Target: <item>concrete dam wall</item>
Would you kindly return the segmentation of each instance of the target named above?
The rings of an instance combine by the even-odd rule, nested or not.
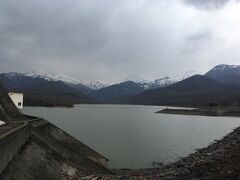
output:
[[[21,125],[16,127],[12,129],[1,135],[0,136],[0,153],[1,157],[0,164],[0,175],[7,166],[8,164],[26,142],[27,140],[30,136],[30,129],[28,124],[23,124]]]
[[[21,180],[40,179],[53,179],[60,180],[77,178],[81,176],[81,175],[111,173],[111,172],[106,166],[108,159],[98,153],[59,128],[44,119],[27,116],[22,115],[17,109],[8,97],[6,92],[0,87],[0,118],[7,124],[0,126],[0,179],[6,180],[15,179]]]

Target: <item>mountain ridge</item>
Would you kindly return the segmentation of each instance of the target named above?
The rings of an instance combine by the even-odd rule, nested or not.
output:
[[[127,81],[121,83],[112,85],[101,89],[92,93],[91,95],[95,98],[102,102],[106,103],[111,102],[111,99],[115,97],[122,96],[126,96],[139,94],[145,90],[144,88],[139,85],[139,84],[132,81]]]
[[[144,92],[138,95],[125,97],[119,97],[114,99],[113,103],[134,104],[156,105],[179,106],[208,106],[212,104],[217,105],[228,105],[237,102],[239,105],[240,99],[240,92],[238,88],[223,84],[215,80],[203,75],[195,75],[191,77],[166,87],[144,91]]]
[[[174,81],[168,76],[151,81],[138,79],[136,77],[134,81],[130,80],[115,84],[100,87],[102,83],[95,81],[99,83],[96,87],[92,88],[83,84],[79,83],[80,81],[54,74],[52,76],[47,74],[25,73],[6,73],[0,74],[0,79],[9,90],[22,91],[28,96],[34,99],[41,97],[44,101],[47,99],[51,99],[51,101],[58,101],[55,99],[62,99],[62,101],[69,99],[71,100],[67,103],[78,103],[81,98],[83,100],[79,103],[97,103],[142,104],[165,105],[183,105],[187,106],[217,104],[233,104],[233,102],[238,102],[240,91],[240,66],[234,65],[221,64],[212,68],[204,75],[194,75],[189,77],[188,78],[189,72],[186,76],[187,78],[180,81]],[[92,84],[93,87],[96,84]]]
[[[205,75],[220,82],[227,84],[229,84],[240,87],[240,66],[238,65],[233,65],[221,64],[216,66],[207,72]]]
[[[8,91],[20,92],[24,93],[24,101],[25,105],[29,105],[36,106],[34,105],[45,106],[71,106],[77,103],[99,103],[95,99],[89,96],[82,93],[77,89],[72,87],[61,81],[49,81],[43,78],[37,77],[34,78],[17,73],[6,74],[2,73],[4,74],[0,74],[0,80],[4,88]]]

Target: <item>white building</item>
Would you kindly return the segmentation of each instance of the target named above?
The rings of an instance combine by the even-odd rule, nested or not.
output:
[[[9,96],[12,100],[18,109],[22,109],[23,107],[23,95],[24,94],[20,93],[9,92],[8,94]]]
[[[5,124],[6,123],[0,120],[0,126]]]

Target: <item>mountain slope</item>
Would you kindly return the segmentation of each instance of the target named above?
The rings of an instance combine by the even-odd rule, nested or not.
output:
[[[98,90],[105,87],[109,86],[109,83],[103,83],[99,81],[88,81],[90,82],[85,81],[87,82],[82,82],[82,84],[83,84],[87,87],[94,91],[94,90]]]
[[[174,84],[163,88],[151,90],[146,91],[138,95],[121,98],[115,98],[114,102],[117,103],[143,104],[160,105],[185,106],[207,106],[210,104],[219,104],[224,105],[233,103],[240,100],[240,93],[239,89],[233,88],[230,86],[222,84],[217,81],[202,75],[196,75]]]
[[[44,105],[48,106],[67,105],[71,105],[75,103],[96,103],[97,101],[90,97],[85,95],[75,88],[72,87],[61,81],[49,81],[44,78],[28,76],[18,73],[7,73],[3,74],[0,74],[0,81],[6,90],[11,91],[23,92],[25,96],[24,103],[25,101],[25,105]]]
[[[206,73],[206,77],[207,76],[216,80],[222,83],[229,84],[240,87],[240,66],[235,65],[231,65],[221,64],[223,65],[218,65],[216,66],[212,69]]]
[[[176,81],[173,80],[169,77],[168,76],[154,80],[144,80],[137,76],[137,75],[132,74],[128,76],[127,77],[123,82],[132,81],[136,83],[140,86],[144,88],[146,90],[150,89],[154,89],[164,87],[172,84],[176,82]]]
[[[102,83],[99,81],[81,81],[77,79],[69,77],[63,74],[53,73],[41,72],[31,71],[33,72],[23,73],[21,74],[28,77],[37,78],[39,78],[44,79],[48,81],[61,81],[81,91],[82,91],[82,93],[88,94],[93,90],[97,90],[107,86],[109,85]]]
[[[154,89],[165,87],[170,85],[174,83],[174,81],[169,78],[171,77],[166,77],[158,79],[151,81],[147,81],[145,80],[137,82],[140,86],[144,88],[145,90]]]
[[[102,102],[106,103],[110,103],[112,98],[122,96],[136,95],[142,93],[145,89],[136,83],[132,81],[129,81],[125,82],[109,86],[101,89],[92,93],[91,95]]]

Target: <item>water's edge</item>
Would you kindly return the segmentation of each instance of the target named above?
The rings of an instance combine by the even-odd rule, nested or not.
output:
[[[131,169],[157,167],[161,164],[169,164],[177,161],[181,157],[185,157],[194,152],[198,148],[206,147],[216,139],[220,139],[240,125],[238,118],[223,118],[196,116],[168,115],[156,114],[156,107],[128,106],[113,106],[112,107],[99,105],[95,106],[80,106],[75,108],[30,108],[28,112],[34,111],[40,115],[33,114],[37,116],[42,115],[56,125],[62,128],[75,137],[89,146],[102,154],[110,160],[109,168],[124,168]],[[72,115],[77,112],[77,118]],[[120,117],[115,117],[117,112]]]
[[[103,178],[107,180],[114,179],[123,179],[121,178],[130,179],[157,179],[161,178],[166,179],[225,179],[239,179],[240,175],[240,155],[239,151],[240,147],[240,126],[232,132],[225,136],[220,140],[215,141],[210,145],[208,147],[199,149],[194,153],[176,162],[166,166],[162,166],[159,168],[145,169],[131,170],[127,170],[115,169],[116,175],[106,175],[102,176],[96,175],[92,175],[91,178]],[[86,177],[81,177],[84,179]]]

